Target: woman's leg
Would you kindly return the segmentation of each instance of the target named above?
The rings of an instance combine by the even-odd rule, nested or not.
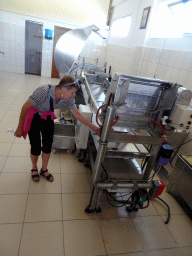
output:
[[[31,124],[31,127],[29,133],[28,133],[31,146],[31,154],[30,154],[32,165],[32,169],[37,171],[34,171],[33,174],[34,175],[38,174],[38,170],[37,164],[39,156],[41,152],[41,144],[40,129],[40,125],[39,121],[40,117],[38,114],[35,114]],[[36,177],[35,176],[34,181],[38,181],[39,179],[40,178]]]
[[[42,120],[41,132],[42,134],[42,170],[45,171],[48,169],[48,163],[50,158],[52,146],[54,130],[54,123],[49,116],[47,120]],[[50,174],[49,173],[48,171],[44,173],[45,178],[46,177]],[[50,181],[53,181],[54,179],[54,177],[52,177],[51,176]]]
[[[31,157],[32,167],[33,170],[37,170],[38,169],[37,164],[39,156],[36,156],[31,154],[30,157]],[[36,173],[35,172],[35,174],[36,174]]]
[[[47,168],[49,160],[51,153],[47,154],[43,152],[42,153],[42,169],[43,171],[47,170]]]

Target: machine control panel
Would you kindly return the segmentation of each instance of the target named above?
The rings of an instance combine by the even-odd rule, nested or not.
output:
[[[192,108],[190,106],[182,105],[175,105],[173,112],[171,116],[171,121],[172,121],[171,125],[175,128],[180,128],[188,130],[188,129],[192,128]]]

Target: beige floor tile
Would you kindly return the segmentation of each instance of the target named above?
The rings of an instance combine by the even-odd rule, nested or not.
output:
[[[21,112],[21,104],[11,104],[9,108],[9,111],[14,111]]]
[[[170,222],[166,225],[169,230],[177,243],[180,247],[188,246],[192,246],[192,222],[190,218],[186,215],[171,215]],[[167,217],[163,216],[163,220],[165,220],[165,218]]]
[[[65,256],[72,256],[76,255],[81,256],[87,256],[106,255],[101,232],[99,225],[99,222],[96,220],[76,220],[74,221],[64,221],[64,238]]]
[[[89,204],[91,196],[91,193],[75,193],[71,194],[62,194],[63,213],[63,220],[70,220],[87,219],[98,218],[98,216],[96,213],[92,215],[89,215],[85,214],[85,210]]]
[[[48,194],[54,193],[52,194],[57,194],[61,193],[61,178],[60,174],[53,174],[54,177],[54,181],[52,182],[50,182],[44,178],[44,177],[40,175],[40,180],[39,182],[35,182],[31,180],[29,193],[36,194],[43,194],[50,193]]]
[[[23,224],[0,224],[0,255],[18,255],[18,253],[20,242],[21,235],[22,229]]]
[[[78,160],[77,155],[76,157],[75,153],[67,153],[69,152],[65,149],[58,149],[58,150],[60,154],[60,158],[63,159],[71,159]]]
[[[146,252],[146,256],[183,256],[180,251],[180,248],[173,248],[171,249],[165,249],[161,250],[153,251]]]
[[[30,144],[28,136],[27,136],[25,140],[23,137],[17,138],[19,137],[14,137],[15,139],[14,140],[14,144]]]
[[[192,254],[192,247],[182,247],[184,248],[180,248],[180,250],[182,254],[182,256],[191,256]]]
[[[135,226],[142,226],[140,225],[147,227],[156,226],[160,226],[164,225],[164,223],[160,216],[149,216],[147,217],[138,217],[132,218],[132,220]]]
[[[5,115],[0,115],[0,124],[2,120],[4,116]]]
[[[27,194],[20,194],[18,195],[1,195],[0,198],[0,206],[1,204],[0,211],[0,223],[21,223],[24,221],[24,217],[26,208],[27,200]]]
[[[3,110],[9,110],[11,105],[7,104],[0,104],[0,109]]]
[[[11,149],[12,145],[11,143],[0,143],[0,156],[8,156],[9,153]]]
[[[55,174],[60,174],[61,172],[61,167],[60,158],[58,157],[54,158],[54,157],[52,158],[50,157],[48,165],[48,169],[50,173]],[[38,162],[38,166],[40,172],[42,165],[42,157],[40,155]]]
[[[29,173],[2,173],[0,176],[0,194],[27,194],[29,190],[29,186],[31,177]]]
[[[62,186],[62,193],[69,193],[86,192],[91,192],[88,179],[87,174],[61,174]]]
[[[101,209],[101,213],[98,214],[101,220],[102,219],[119,218],[128,218],[129,216],[128,211],[127,213],[126,208],[125,206],[121,207],[115,207],[111,206],[108,202],[101,202],[100,201],[99,206]]]
[[[30,156],[30,144],[13,144],[13,145],[9,153],[9,156]]]
[[[19,116],[10,116],[12,117],[5,115],[1,121],[1,123],[9,123],[11,121],[13,123],[18,124],[19,120]]]
[[[54,222],[32,223],[25,223],[24,226],[22,234],[21,244],[19,254],[19,256],[27,256],[25,255],[32,256],[64,256],[63,239],[63,225],[61,221],[57,221],[59,222]]]
[[[4,117],[8,110],[6,109],[0,109],[0,116],[3,116]],[[2,105],[1,103],[0,105]]]
[[[92,174],[89,173],[87,174],[89,185],[92,191],[93,186],[92,175]]]
[[[13,143],[15,139],[14,135],[12,134],[10,134],[7,132],[8,133],[0,132],[0,142],[3,143]]]
[[[73,157],[69,158],[65,157],[66,158],[61,158],[61,173],[87,173],[86,166],[85,168],[84,164],[79,162],[77,158],[71,158]]]
[[[134,212],[134,211],[130,213],[129,214],[130,217],[139,217],[143,216],[141,217],[148,216],[158,216],[159,214],[152,203],[150,202],[148,207],[145,209],[139,209],[138,212]],[[145,206],[147,203],[144,204],[144,205]]]
[[[145,217],[137,218],[133,219],[134,224],[139,235],[145,250],[147,251],[150,250],[154,250],[171,248],[178,247],[173,237],[169,231],[167,227],[163,222],[160,216],[151,216],[149,217]]]
[[[117,254],[143,251],[143,247],[140,240],[138,235],[130,218],[122,218],[120,219],[101,220],[100,223],[101,228],[105,245],[107,252],[107,254]]]
[[[48,221],[55,221],[62,220],[62,213],[61,198],[61,194],[29,194],[25,218],[25,222],[29,222]]]
[[[146,256],[145,252],[136,252],[138,253],[134,253],[120,254],[114,254],[116,255],[112,254],[114,255],[107,255],[110,256]]]
[[[10,122],[6,123],[2,123],[1,121],[0,126],[0,132],[2,132],[7,133],[8,131],[8,129],[12,129],[16,130],[18,124],[11,122],[11,119]]]
[[[171,214],[185,214],[183,210],[174,198],[174,197],[166,192],[163,192],[159,197],[165,201],[169,206],[170,208]],[[158,199],[152,199],[151,201],[159,214],[162,215],[167,215],[167,206]]]
[[[15,117],[19,118],[18,119],[19,121],[20,112],[21,114],[21,109],[16,110],[10,109],[6,112],[6,116],[9,116],[10,118]]]
[[[3,168],[3,167],[5,164],[7,157],[5,156],[0,156],[0,174],[2,172]]]
[[[60,158],[60,154],[59,150],[52,149],[51,155],[50,158]]]
[[[14,173],[24,172],[31,173],[32,165],[30,157],[24,157],[18,156],[20,157],[14,156],[15,157],[8,156],[10,157],[7,157],[5,164],[2,171],[5,172],[16,172]]]

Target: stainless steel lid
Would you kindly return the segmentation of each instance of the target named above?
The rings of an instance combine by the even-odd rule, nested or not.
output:
[[[54,53],[54,58],[55,64],[60,74],[60,78],[67,74],[70,74],[74,68],[75,67],[73,67],[85,44],[89,36],[91,35],[92,31],[96,32],[100,29],[94,25],[92,25],[85,28],[79,29],[74,29],[67,32],[59,39],[56,45]]]

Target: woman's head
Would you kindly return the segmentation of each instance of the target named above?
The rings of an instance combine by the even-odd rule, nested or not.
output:
[[[67,75],[62,78],[57,86],[59,88],[65,87],[66,89],[70,90],[74,88],[76,88],[78,90],[80,88],[78,83],[76,82],[75,81],[70,75]]]
[[[79,83],[74,80],[71,76],[67,75],[61,79],[59,83],[56,87],[55,92],[56,97],[59,101],[62,98],[66,100],[68,100],[74,97],[75,97],[76,92],[79,88]]]

